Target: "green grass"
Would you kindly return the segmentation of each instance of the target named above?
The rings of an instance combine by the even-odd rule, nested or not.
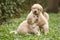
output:
[[[56,14],[52,13],[50,14],[49,15],[50,19],[49,20],[49,34],[45,35],[41,33],[41,35],[39,36],[34,35],[32,34],[33,35],[28,35],[16,34],[10,34],[10,31],[15,30],[16,30],[18,26],[22,21],[26,19],[27,14],[24,14],[21,18],[17,19],[19,18],[13,19],[11,19],[13,22],[7,24],[7,23],[3,25],[0,25],[0,40],[60,40],[60,13]]]

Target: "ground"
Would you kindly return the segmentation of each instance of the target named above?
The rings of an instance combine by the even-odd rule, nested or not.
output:
[[[24,14],[21,18],[11,19],[13,22],[7,24],[7,23],[3,25],[0,25],[0,40],[60,40],[60,13],[54,14],[56,13],[49,13],[49,18],[50,16],[49,23],[49,34],[45,35],[44,35],[42,32],[40,36],[37,36],[33,34],[32,35],[28,35],[18,34],[10,34],[10,31],[15,30],[16,30],[18,26],[22,21],[26,19],[27,14]]]

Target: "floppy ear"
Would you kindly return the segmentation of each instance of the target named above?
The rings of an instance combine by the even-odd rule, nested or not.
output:
[[[32,24],[32,20],[29,18],[28,17],[27,22],[28,24]]]
[[[44,11],[42,7],[40,11],[43,12]]]
[[[32,15],[33,17],[32,10],[28,15],[26,19],[29,24],[33,23],[32,22]]]

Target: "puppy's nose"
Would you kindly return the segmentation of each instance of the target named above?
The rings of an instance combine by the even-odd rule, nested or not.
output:
[[[34,11],[35,14],[37,11]]]
[[[38,15],[37,11],[34,11],[33,14]]]

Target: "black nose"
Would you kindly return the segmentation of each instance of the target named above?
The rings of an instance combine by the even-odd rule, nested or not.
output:
[[[36,13],[36,11],[33,12]]]

